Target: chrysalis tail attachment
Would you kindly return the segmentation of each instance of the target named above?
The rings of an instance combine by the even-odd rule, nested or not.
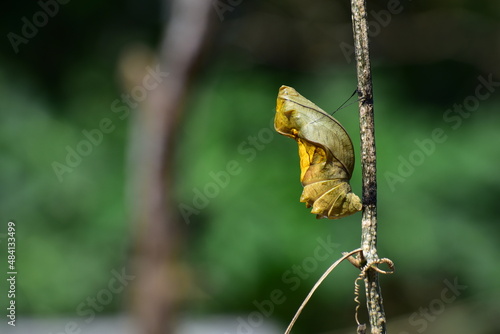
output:
[[[359,99],[356,100],[352,102],[345,106],[344,106],[354,95],[358,93],[358,89],[355,89],[354,91],[349,98],[340,105],[337,109],[332,112],[332,115],[336,113],[336,112],[349,106],[359,101]]]

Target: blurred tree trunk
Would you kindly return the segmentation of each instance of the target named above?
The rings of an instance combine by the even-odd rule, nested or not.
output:
[[[186,289],[186,275],[180,258],[184,242],[183,224],[179,218],[177,206],[173,199],[175,158],[174,160],[175,139],[182,117],[185,99],[198,62],[211,27],[212,6],[210,1],[188,0],[165,1],[169,9],[169,19],[165,27],[160,53],[160,65],[151,65],[148,70],[149,74],[153,71],[157,74],[152,76],[160,83],[154,89],[148,88],[144,78],[142,84],[147,92],[147,98],[139,105],[138,112],[133,118],[130,157],[130,194],[134,239],[134,252],[132,262],[135,276],[133,294],[133,311],[137,318],[141,334],[164,334],[173,332],[177,321],[181,302],[185,299]]]

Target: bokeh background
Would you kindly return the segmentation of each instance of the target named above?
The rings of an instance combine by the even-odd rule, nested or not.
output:
[[[281,333],[320,274],[342,254],[360,246],[360,213],[338,221],[316,220],[299,200],[301,190],[296,142],[275,133],[272,126],[276,95],[281,84],[289,85],[327,111],[334,112],[356,89],[349,1],[234,1],[218,0],[211,2],[209,31],[190,81],[174,141],[172,200],[176,219],[168,223],[183,231],[176,260],[183,265],[181,297],[170,312],[178,333]],[[17,327],[8,326],[4,314],[0,328],[7,333],[105,333],[145,333],[133,315],[139,301],[133,297],[134,278],[113,289],[110,283],[124,272],[139,278],[131,265],[141,228],[133,223],[131,208],[141,195],[131,188],[131,166],[142,166],[133,152],[135,122],[143,107],[125,108],[127,115],[113,111],[113,102],[134,87],[134,76],[142,77],[162,54],[158,51],[173,15],[169,1],[56,1],[58,10],[34,32],[22,28],[48,1],[35,2],[8,2],[0,20],[2,36],[0,59],[0,249],[6,254],[7,221],[17,223]],[[500,332],[499,200],[500,132],[500,4],[496,1],[368,1],[375,103],[378,168],[379,255],[395,261],[396,274],[380,277],[390,333],[468,333],[491,334]],[[354,280],[358,273],[349,263],[341,265],[319,289],[296,324],[295,333],[344,333],[354,331]],[[113,128],[70,171],[57,175],[53,162],[67,164],[68,147],[75,150],[87,131],[98,128],[105,117],[111,120]],[[355,193],[361,194],[357,103],[335,113],[351,135],[358,156],[352,183]],[[7,311],[6,279],[0,280],[0,309]],[[7,273],[5,254],[0,268]],[[362,297],[361,319],[366,321]]]

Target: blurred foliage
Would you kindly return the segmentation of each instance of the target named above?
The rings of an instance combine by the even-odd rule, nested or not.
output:
[[[317,221],[298,200],[301,191],[296,143],[276,133],[255,152],[255,158],[248,162],[238,148],[269,129],[278,88],[282,83],[279,74],[265,74],[253,70],[246,73],[207,75],[208,80],[197,87],[195,99],[180,141],[179,197],[183,203],[190,204],[195,197],[194,189],[202,190],[213,181],[209,173],[224,171],[228,161],[237,160],[241,169],[199,215],[190,216],[190,228],[201,231],[193,246],[196,251],[193,256],[203,274],[209,297],[205,307],[213,308],[215,300],[225,312],[241,309],[253,310],[252,302],[268,299],[273,288],[285,291],[287,304],[275,307],[277,314],[289,319],[319,275],[343,252],[356,248],[360,236],[359,215],[336,221]],[[494,210],[500,187],[500,179],[494,177],[500,156],[495,146],[500,138],[496,130],[500,117],[495,111],[499,102],[498,97],[481,102],[480,108],[455,131],[442,118],[447,108],[426,103],[398,83],[399,69],[377,67],[375,75],[379,186],[380,256],[390,256],[397,264],[397,275],[382,278],[384,292],[389,314],[411,312],[440,294],[445,279],[469,286],[461,298],[485,298],[485,303],[492,302],[500,287],[495,277],[499,270],[491,264],[499,250],[495,237],[500,233]],[[301,76],[288,83],[326,110],[334,110],[349,96],[354,86],[352,70],[333,68],[323,75]],[[352,307],[353,280],[357,272],[346,265],[335,273],[320,290],[304,316],[315,323],[333,313],[337,324]],[[317,238],[330,236],[338,249],[303,281],[297,291],[290,291],[290,285],[280,280],[284,273],[313,255]],[[414,150],[420,150],[415,141],[430,140],[434,128],[442,128],[447,139],[442,143],[436,143],[433,150],[405,181],[391,186],[385,176],[387,172],[398,173],[401,157],[407,160]],[[359,147],[356,106],[337,111],[336,116],[352,135],[355,147]],[[355,192],[360,193],[359,163],[352,180]],[[464,81],[473,93],[478,83],[473,75]],[[318,329],[326,330],[331,324],[318,325]],[[303,320],[306,329],[312,325]],[[491,289],[496,292],[487,298]]]
[[[274,132],[272,124],[276,95],[281,84],[290,85],[325,110],[333,113],[352,93],[356,87],[354,64],[347,65],[335,39],[333,48],[325,36],[341,38],[350,33],[348,7],[344,3],[319,1],[313,7],[297,1],[273,1],[268,5],[258,2],[241,5],[221,23],[221,32],[192,89],[177,146],[176,196],[179,204],[192,205],[197,192],[212,194],[199,213],[189,216],[189,252],[186,256],[197,279],[197,293],[187,309],[194,314],[219,313],[249,314],[276,289],[282,290],[286,302],[274,306],[271,318],[286,324],[320,274],[344,252],[359,247],[360,214],[337,221],[316,220],[298,200],[301,192],[297,148],[293,141]],[[18,230],[18,311],[33,316],[63,314],[74,316],[77,305],[107,286],[113,269],[119,271],[127,265],[131,232],[125,203],[128,120],[119,120],[109,107],[121,94],[115,78],[115,64],[123,47],[138,40],[154,45],[161,29],[157,2],[98,5],[96,1],[70,4],[15,56],[10,49],[0,60],[0,150],[0,222],[16,221]],[[500,99],[497,89],[455,129],[444,118],[446,111],[475,93],[479,76],[486,78],[496,70],[485,67],[492,56],[498,58],[498,51],[475,49],[478,61],[472,62],[458,49],[437,59],[438,47],[428,50],[431,59],[402,55],[396,44],[391,50],[384,49],[384,32],[374,40],[374,77],[379,195],[379,254],[395,261],[397,274],[381,278],[388,317],[405,317],[439,297],[447,279],[468,286],[458,298],[472,310],[469,316],[489,325],[488,330],[495,333],[494,315],[499,313],[500,282],[497,263],[499,227],[496,206],[500,193],[498,132]],[[299,320],[297,331],[318,332],[353,325],[353,283],[358,272],[345,263],[322,285]],[[498,38],[498,3],[489,1],[483,8],[473,1],[438,1],[432,4],[415,2],[402,14],[412,18],[435,9],[490,19],[473,27],[479,30],[494,26]],[[75,148],[84,137],[82,131],[96,129],[103,118],[109,118],[115,127],[60,183],[52,167],[53,161],[65,162],[68,146]],[[389,184],[386,173],[397,173],[403,161],[420,149],[416,142],[428,141],[439,127],[446,136],[401,183]],[[358,153],[359,141],[356,103],[335,113],[335,117],[347,128]],[[327,259],[313,260],[319,237],[336,245]],[[14,29],[29,9],[18,7],[11,19],[2,22],[3,32]],[[352,184],[355,192],[361,196],[359,153]],[[106,305],[105,312],[119,311],[122,294]],[[230,175],[226,185],[218,187],[213,175]],[[340,26],[333,25],[330,13],[322,8],[335,9],[333,15],[340,18]],[[293,270],[298,266],[310,268],[301,279]],[[272,26],[255,24],[267,14]],[[5,248],[5,229],[0,230],[0,247]],[[267,29],[272,42],[259,38]],[[228,171],[228,163],[234,167],[232,176]],[[186,224],[179,210],[179,221]],[[319,30],[324,34],[312,39]],[[2,280],[0,291],[6,291]]]

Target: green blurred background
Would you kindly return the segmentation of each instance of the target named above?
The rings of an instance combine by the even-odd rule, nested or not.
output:
[[[191,90],[176,145],[176,202],[192,206],[197,192],[202,191],[234,160],[240,167],[199,212],[180,222],[188,233],[186,260],[196,277],[196,292],[183,311],[190,320],[227,314],[236,334],[239,316],[245,320],[277,289],[283,292],[284,303],[274,304],[269,319],[282,331],[317,278],[344,252],[360,247],[360,213],[338,221],[316,220],[299,200],[301,190],[296,142],[275,133],[272,127],[277,90],[283,84],[289,85],[330,113],[349,97],[356,87],[355,66],[350,48],[352,41],[349,1],[311,1],[232,1],[231,9],[219,15],[214,5],[215,29]],[[500,287],[498,203],[500,196],[500,110],[500,4],[496,1],[369,1],[378,165],[379,255],[394,260],[397,274],[380,277],[390,330],[395,333],[500,333]],[[17,295],[18,321],[29,318],[81,318],[76,311],[78,305],[107,286],[113,271],[128,267],[134,238],[127,201],[135,196],[127,193],[127,155],[132,118],[119,119],[109,107],[124,92],[119,66],[124,51],[133,46],[157,49],[168,12],[168,5],[155,1],[72,1],[60,6],[59,12],[26,43],[18,44],[17,54],[8,37],[8,32],[20,33],[24,18],[40,10],[39,3],[9,3],[0,24],[4,37],[0,47],[0,180],[0,247],[5,255],[8,220],[16,221],[18,269]],[[331,333],[354,326],[353,282],[358,272],[345,263],[326,280],[299,319],[295,333]],[[109,117],[116,128],[60,182],[53,168],[54,161],[63,163],[69,146],[74,148],[84,137],[82,131],[97,128],[102,117]],[[338,111],[334,116],[346,127],[354,143],[357,160],[352,181],[354,193],[361,194],[357,105]],[[99,311],[97,316],[115,316],[130,308],[126,288]],[[327,258],[315,256],[319,238],[333,244]],[[6,310],[6,282],[2,278],[0,308]],[[456,291],[448,286],[460,284]]]

